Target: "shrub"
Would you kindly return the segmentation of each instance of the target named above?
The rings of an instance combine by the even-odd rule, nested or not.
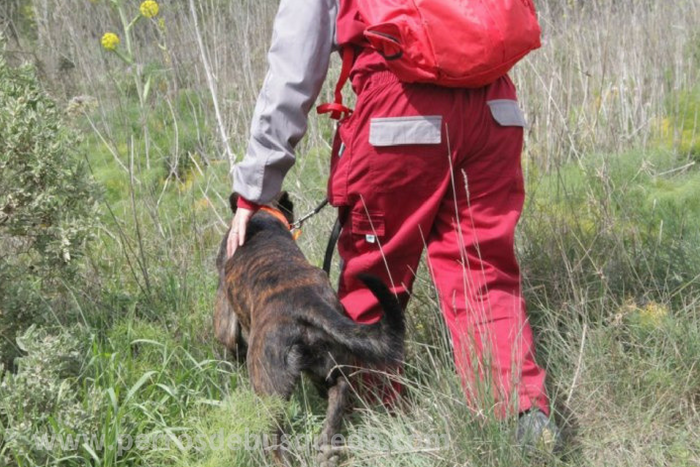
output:
[[[14,344],[14,337],[31,323],[44,321],[49,312],[60,319],[65,311],[65,286],[73,282],[79,269],[79,260],[96,224],[95,186],[90,178],[83,160],[73,151],[78,144],[78,136],[63,124],[61,111],[54,101],[41,89],[33,69],[28,66],[10,67],[0,55],[0,243],[4,246],[0,252],[0,335],[4,337],[0,343],[0,355],[7,364],[17,353]]]
[[[58,458],[73,451],[75,447],[58,442],[73,436],[95,433],[97,425],[100,394],[96,387],[89,388],[86,397],[81,390],[79,376],[90,340],[75,327],[54,335],[33,325],[17,340],[25,356],[17,358],[17,374],[6,373],[0,384],[0,416],[2,423],[0,439],[5,444],[0,452],[1,465],[47,465],[51,457]],[[52,449],[46,444],[56,442]]]

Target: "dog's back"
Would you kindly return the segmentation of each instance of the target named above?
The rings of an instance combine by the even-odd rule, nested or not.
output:
[[[221,244],[217,264],[220,275],[220,289],[216,305],[229,310],[217,310],[218,322],[226,321],[224,315],[234,313],[248,343],[248,355],[262,365],[285,366],[293,373],[304,371],[317,374],[317,366],[326,367],[322,362],[327,356],[342,364],[351,358],[367,364],[388,365],[400,361],[403,355],[404,325],[403,312],[396,298],[380,279],[367,275],[359,277],[377,298],[384,310],[384,318],[372,325],[363,325],[353,322],[346,314],[324,271],[309,264],[288,230],[278,219],[266,212],[259,211],[250,219],[244,246],[237,249],[233,257],[226,262],[226,234]],[[225,326],[219,324],[216,335],[226,346],[233,349],[231,336]],[[281,201],[281,209],[292,212],[293,206],[285,194]],[[235,211],[235,202],[232,198],[231,205]],[[275,361],[263,362],[266,357]]]
[[[251,371],[260,371],[263,367],[280,369],[285,366],[285,375],[261,374],[259,380],[280,395],[288,392],[287,382],[302,371],[325,376],[328,370],[338,364],[347,364],[350,356],[367,364],[386,365],[400,361],[403,354],[404,321],[401,307],[394,296],[379,279],[368,275],[359,277],[377,297],[384,309],[384,318],[374,325],[363,325],[355,323],[345,314],[325,272],[309,264],[288,231],[271,216],[261,213],[251,219],[245,246],[237,250],[233,258],[223,265],[221,279],[229,304],[237,316],[244,333],[247,333],[249,364]],[[225,242],[222,242],[220,256],[225,253]],[[284,382],[277,383],[272,379],[280,379]]]

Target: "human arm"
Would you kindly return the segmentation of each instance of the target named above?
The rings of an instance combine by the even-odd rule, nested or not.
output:
[[[268,55],[268,70],[256,104],[251,124],[250,137],[246,154],[242,162],[234,166],[234,189],[239,195],[239,205],[233,220],[227,244],[227,252],[229,257],[244,243],[247,224],[259,205],[271,201],[280,191],[284,177],[295,161],[294,149],[306,132],[308,114],[320,91],[326,76],[335,40],[335,28],[338,4],[337,0],[282,0],[273,25],[272,43]]]
[[[338,4],[336,0],[282,0],[273,25],[272,43],[268,55],[269,68],[256,104],[251,124],[250,137],[245,157],[234,169],[234,190],[241,196],[252,203],[263,204],[270,202],[280,191],[284,177],[295,161],[294,149],[307,130],[308,114],[320,91],[326,76],[335,40],[335,27]]]

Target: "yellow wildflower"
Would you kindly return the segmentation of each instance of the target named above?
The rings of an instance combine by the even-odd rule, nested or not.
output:
[[[663,324],[663,322],[669,314],[669,310],[667,306],[651,301],[644,306],[639,312],[640,324],[644,327],[649,329],[658,328]]]
[[[110,32],[106,32],[101,39],[101,43],[104,48],[109,51],[115,51],[118,45],[119,45],[120,41],[119,37],[115,34]]]
[[[152,18],[158,15],[159,11],[159,6],[157,2],[153,0],[147,0],[142,2],[140,6],[140,11],[141,15],[147,18]]]

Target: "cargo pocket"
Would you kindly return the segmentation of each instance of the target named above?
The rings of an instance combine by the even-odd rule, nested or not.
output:
[[[367,211],[363,209],[362,211],[351,211],[350,230],[353,235],[353,241],[355,248],[358,253],[362,253],[375,250],[379,250],[379,242],[385,237],[385,221],[383,213],[375,210]]]
[[[397,190],[403,192],[407,189],[422,191],[430,189],[431,182],[441,165],[447,162],[447,149],[443,139],[442,116],[434,115],[431,116],[412,116],[371,118],[368,138],[369,150],[372,154],[370,162],[370,174],[375,192],[386,193]]]
[[[511,126],[526,127],[526,122],[523,113],[519,106],[517,101],[508,99],[497,99],[493,100],[487,101],[494,119],[500,126]]]

